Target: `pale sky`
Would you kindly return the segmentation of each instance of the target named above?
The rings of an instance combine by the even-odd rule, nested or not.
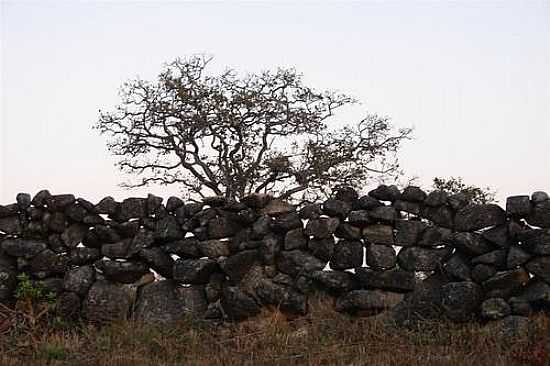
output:
[[[414,140],[407,143],[401,151],[401,161],[408,177],[419,176],[421,184],[428,189],[434,177],[462,176],[467,183],[496,188],[501,203],[507,195],[527,194],[537,190],[550,191],[550,1],[362,1],[259,2],[93,1],[0,1],[1,52],[0,157],[0,205],[14,202],[17,192],[35,193],[44,187],[54,193],[73,193],[96,202],[107,194],[119,199],[151,192],[166,197],[178,193],[178,187],[151,187],[129,191],[116,186],[125,179],[117,170],[101,136],[90,127],[96,122],[99,109],[110,110],[118,103],[117,91],[122,82],[136,76],[154,80],[164,63],[178,57],[204,52],[215,55],[214,66],[220,70],[228,66],[247,73],[291,65],[304,74],[306,83],[320,89],[336,89],[353,95],[364,104],[341,116],[347,121],[358,120],[365,111],[390,116],[397,127],[414,127]]]

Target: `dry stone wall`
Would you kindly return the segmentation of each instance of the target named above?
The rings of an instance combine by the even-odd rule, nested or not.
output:
[[[171,322],[189,314],[202,318],[241,320],[258,314],[263,306],[275,306],[288,314],[301,315],[308,312],[308,297],[319,292],[333,296],[335,311],[366,315],[384,312],[393,320],[400,322],[444,316],[455,321],[504,318],[511,315],[522,316],[550,308],[550,198],[543,192],[507,198],[505,210],[494,204],[471,205],[462,194],[450,195],[442,191],[426,193],[416,186],[401,191],[394,186],[381,186],[361,197],[351,188],[340,189],[327,201],[298,208],[288,203],[262,194],[251,195],[235,203],[215,196],[200,203],[185,203],[173,196],[166,201],[150,194],[147,198],[128,198],[119,203],[109,196],[94,204],[70,194],[53,195],[44,190],[32,197],[28,194],[17,194],[16,203],[0,206],[0,302],[13,304],[18,275],[25,273],[57,295],[56,311],[64,318],[82,318],[93,323],[129,317],[144,321]]]

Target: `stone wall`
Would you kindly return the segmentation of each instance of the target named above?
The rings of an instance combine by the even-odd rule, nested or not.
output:
[[[251,195],[238,202],[227,202],[221,198],[210,198],[201,203],[185,203],[173,196],[164,204],[160,197],[130,198],[118,203],[109,196],[94,204],[70,194],[54,195],[42,190],[32,198],[29,194],[19,194],[14,204],[0,206],[0,302],[13,303],[18,274],[25,273],[57,294],[56,312],[67,318],[81,317],[91,322],[101,322],[128,317],[149,321],[173,321],[187,314],[210,319],[240,320],[258,314],[263,306],[275,306],[284,312],[296,315],[307,314],[308,297],[320,292],[334,297],[335,311],[362,315],[377,314],[383,311],[397,321],[445,316],[458,322],[476,318],[497,319],[512,315],[523,315],[550,308],[550,198],[543,192],[507,198],[505,210],[494,204],[470,205],[462,194],[452,195],[437,190],[427,194],[417,187],[409,187],[400,192],[395,186],[381,186],[362,197],[349,188],[339,190],[331,200],[299,208],[265,195]]]

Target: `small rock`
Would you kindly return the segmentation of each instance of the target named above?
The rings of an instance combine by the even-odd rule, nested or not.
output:
[[[334,248],[334,252],[330,261],[330,267],[335,270],[344,270],[359,267],[363,264],[364,250],[363,246],[361,242],[356,240],[341,240],[336,244]]]
[[[346,202],[338,200],[332,199],[328,199],[323,204],[323,210],[326,215],[334,217],[338,217],[342,219],[346,218],[352,208],[350,204]]]
[[[377,225],[369,225],[363,229],[363,236],[367,242],[371,243],[393,245],[394,241],[393,227],[389,225],[375,224]]]
[[[183,283],[190,284],[204,284],[208,282],[210,275],[218,269],[218,265],[213,259],[180,259],[176,261],[174,265],[173,276],[174,279]]]
[[[83,296],[87,293],[89,289],[92,285],[95,280],[95,271],[93,267],[89,265],[85,266],[77,267],[66,272],[64,277],[63,288],[67,291]]]
[[[351,312],[363,310],[375,313],[391,308],[403,300],[403,294],[380,290],[354,290],[338,298],[335,305],[336,311],[343,312]]]
[[[389,201],[393,202],[400,198],[401,193],[397,187],[393,185],[391,186],[381,185],[368,193],[369,196],[382,201]]]
[[[511,314],[511,308],[505,300],[501,298],[489,298],[484,301],[481,305],[481,316],[486,319],[490,320],[494,320],[501,319]]]
[[[528,216],[531,211],[531,204],[529,196],[525,195],[526,196],[512,196],[507,198],[506,203],[506,213],[511,216],[522,217]]]
[[[366,257],[366,262],[369,267],[373,269],[382,271],[394,268],[397,262],[397,258],[395,250],[392,246],[384,245],[371,244],[367,246]]]
[[[483,295],[483,292],[480,286],[473,282],[452,282],[441,287],[441,303],[446,316],[450,319],[457,322],[464,322],[470,320],[474,315],[481,303]]]
[[[401,199],[405,201],[416,202],[422,202],[427,198],[427,194],[421,189],[419,187],[413,186],[407,186],[403,191],[401,195]]]
[[[415,247],[405,247],[398,253],[398,262],[400,267],[409,271],[433,271],[441,267],[444,261],[451,253],[452,249],[448,247],[439,248],[437,249],[433,248]]]
[[[361,285],[370,288],[375,288],[401,292],[406,292],[414,290],[416,285],[415,276],[414,272],[400,270],[376,271],[362,267],[360,268],[356,268],[356,275]]]

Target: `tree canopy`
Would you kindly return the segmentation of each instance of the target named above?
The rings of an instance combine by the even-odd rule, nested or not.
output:
[[[469,202],[476,204],[483,204],[495,202],[496,193],[491,187],[477,187],[477,186],[464,183],[462,177],[451,177],[447,179],[438,177],[433,179],[433,189],[443,190],[452,194],[462,193]]]
[[[337,110],[357,102],[353,97],[333,91],[320,91],[305,85],[300,74],[294,69],[279,68],[273,71],[240,75],[233,68],[216,75],[207,73],[211,58],[203,56],[194,56],[167,63],[155,81],[146,81],[139,78],[125,82],[120,89],[121,103],[111,111],[101,111],[96,127],[107,139],[107,146],[111,153],[118,157],[118,166],[125,172],[136,175],[138,179],[122,184],[128,187],[144,186],[153,183],[180,185],[185,193],[192,198],[214,195],[234,199],[256,192],[269,192],[282,198],[312,199],[325,195],[334,187],[343,185],[361,188],[369,178],[382,174],[387,175],[399,173],[398,151],[403,141],[410,137],[411,129],[394,129],[389,118],[367,113],[359,122],[351,124],[338,123],[332,118]]]

